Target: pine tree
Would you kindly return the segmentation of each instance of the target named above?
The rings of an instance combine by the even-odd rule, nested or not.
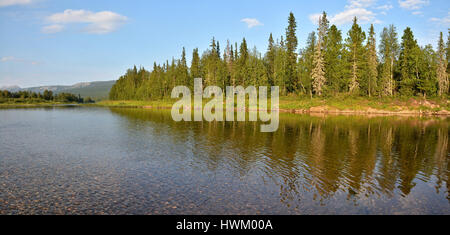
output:
[[[450,74],[450,64],[449,66],[450,58],[450,27],[448,30],[448,36],[446,50],[447,67],[447,74]]]
[[[387,96],[392,96],[394,92],[395,87],[394,78],[394,66],[397,60],[399,47],[398,42],[396,28],[392,25],[388,28],[384,28],[381,35],[381,39],[379,49],[381,57],[382,64],[380,80],[381,91],[382,95]]]
[[[275,57],[276,51],[272,34],[271,32],[269,38],[269,43],[266,55],[267,61],[267,65],[268,79],[270,84],[273,84],[274,70]]]
[[[225,72],[226,74],[227,84],[230,85],[234,85],[233,66],[234,68],[234,57],[233,46],[231,45],[229,40],[227,40],[227,46],[225,50],[224,57],[224,61],[226,68]]]
[[[353,21],[353,25],[348,33],[348,37],[346,41],[346,45],[348,49],[349,53],[349,61],[351,68],[351,73],[350,82],[348,86],[350,93],[356,93],[359,89],[359,81],[361,77],[363,69],[363,64],[364,58],[361,57],[366,53],[363,45],[362,45],[366,37],[360,26],[357,23],[357,18],[355,17]]]
[[[283,95],[287,94],[286,93],[287,88],[286,90],[287,72],[286,73],[287,54],[286,49],[283,38],[282,36],[281,39],[279,43],[277,43],[275,56],[274,63],[274,84],[275,86],[279,86],[280,92]]]
[[[322,94],[323,88],[326,82],[324,68],[324,63],[321,51],[321,44],[320,42],[316,44],[316,45],[313,63],[314,63],[314,67],[311,73],[312,83],[312,88],[316,95],[321,96]]]
[[[366,55],[368,68],[367,75],[367,84],[368,96],[371,97],[376,91],[378,73],[377,69],[378,65],[377,53],[376,48],[376,44],[375,33],[374,29],[373,24],[372,24],[369,31],[369,35],[367,45],[367,57]]]
[[[187,64],[185,48],[183,46],[182,52],[181,59],[179,62],[178,68],[177,69],[178,73],[177,76],[177,80],[179,81],[177,85],[186,85],[190,84],[190,81],[188,72],[188,68]]]
[[[323,91],[324,86],[326,82],[325,74],[324,70],[325,68],[323,54],[323,44],[325,44],[324,40],[327,35],[328,31],[328,22],[326,18],[326,14],[324,11],[323,16],[319,17],[318,40],[315,51],[314,55],[314,59],[313,61],[314,67],[311,74],[313,91],[314,91],[316,95],[321,96]]]
[[[308,36],[306,48],[305,48],[301,51],[301,55],[299,61],[299,83],[301,88],[305,94],[310,94],[311,97],[312,95],[312,83],[311,74],[313,70],[314,66],[314,59],[316,44],[317,40],[315,32],[313,31]]]
[[[220,56],[220,52],[218,52],[217,43],[215,39],[216,38],[213,38],[210,45],[210,49],[202,58],[203,64],[205,65],[204,68],[205,72],[204,73],[205,77],[204,86],[211,86],[218,85],[219,83],[218,71],[218,67],[220,59],[219,54]]]
[[[409,27],[407,27],[404,32],[404,34],[402,37],[401,48],[399,60],[400,74],[401,75],[400,80],[400,94],[406,96],[410,96],[414,95],[416,83],[418,79],[418,61],[419,57],[418,54],[420,50],[414,37],[413,33]]]
[[[240,46],[238,64],[238,69],[237,84],[235,85],[241,85],[245,87],[248,84],[248,85],[252,85],[247,83],[249,80],[249,72],[248,68],[249,62],[249,54],[247,46],[247,43],[245,38],[244,37]]]
[[[436,76],[438,69],[438,58],[435,51],[433,49],[432,45],[427,45],[419,50],[420,52],[418,58],[418,68],[419,78],[417,81],[417,89],[425,98],[429,95],[437,94],[437,76]]]
[[[325,67],[325,76],[327,79],[327,84],[328,90],[336,94],[346,85],[342,78],[345,68],[341,65],[343,65],[342,61],[343,57],[342,52],[343,47],[342,42],[342,36],[341,31],[337,29],[336,25],[332,25],[329,30],[327,38],[327,45],[324,53]]]
[[[319,36],[318,40],[321,41],[321,48],[322,52],[326,50],[327,46],[328,35],[330,26],[329,25],[329,21],[328,21],[326,12],[324,10],[321,17],[319,17],[319,21],[318,36]]]
[[[443,37],[443,33],[441,31],[438,46],[438,63],[437,70],[436,75],[437,73],[438,87],[438,95],[441,96],[445,95],[448,91],[449,87],[449,82],[448,78],[447,69],[448,64],[446,56],[446,49],[444,43]]]
[[[190,72],[190,76],[193,78],[201,78],[202,76],[201,72],[200,59],[199,55],[198,48],[195,48],[193,51],[191,63]]]
[[[286,29],[286,50],[287,54],[286,61],[286,74],[287,78],[286,83],[286,90],[282,92],[285,94],[288,92],[294,92],[295,88],[295,84],[297,83],[296,75],[297,53],[296,54],[298,44],[298,40],[296,35],[296,31],[297,25],[294,15],[291,11],[288,20],[288,26]]]
[[[217,41],[216,48],[216,54],[219,60],[220,58],[221,60],[220,56],[221,52],[220,49],[220,45],[219,41]]]

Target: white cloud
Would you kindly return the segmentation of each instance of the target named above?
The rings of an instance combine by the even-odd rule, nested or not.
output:
[[[400,7],[409,10],[416,10],[420,9],[425,6],[429,4],[429,0],[398,0]]]
[[[31,3],[35,0],[0,0],[0,7],[3,7],[15,5],[26,5]]]
[[[383,5],[375,7],[375,9],[386,11],[393,9],[393,5],[389,4],[384,4],[386,5]]]
[[[0,62],[19,62],[26,63],[34,65],[36,65],[40,63],[36,61],[31,61],[24,59],[19,58],[12,56],[5,56],[0,58]]]
[[[351,8],[337,14],[329,17],[330,24],[341,25],[349,23],[352,23],[354,17],[357,17],[359,23],[363,24],[368,23],[373,23],[378,24],[382,22],[380,21],[375,18],[376,14],[373,12],[369,10],[362,8]],[[321,15],[322,14],[313,14],[309,16],[309,18],[313,24],[318,24],[318,20]]]
[[[421,11],[415,11],[411,13],[414,15],[423,15],[423,12]]]
[[[7,56],[0,58],[0,61],[3,62],[11,61],[15,60],[15,57],[11,56]]]
[[[240,21],[243,22],[247,24],[248,28],[252,28],[258,26],[262,26],[263,24],[261,22],[254,18],[245,18]]]
[[[348,0],[349,5],[346,5],[346,8],[365,8],[373,6],[376,2],[378,0]]]
[[[440,25],[442,25],[446,27],[450,27],[450,12],[448,12],[447,16],[440,18],[435,17],[431,18],[430,17],[430,21],[438,23]]]
[[[341,24],[351,23],[354,17],[358,17],[357,18],[360,23],[366,23],[373,22],[375,19],[375,13],[366,9],[362,8],[353,8],[355,9],[350,9],[343,12],[337,14],[331,18],[330,22],[337,25],[343,25]]]
[[[103,34],[112,32],[117,29],[127,21],[127,17],[121,15],[110,11],[93,12],[84,10],[74,10],[68,9],[61,13],[57,13],[47,17],[48,22],[53,24],[43,27],[42,31],[46,33],[54,33],[59,32],[63,30],[65,24],[81,23],[87,25],[83,30],[88,33],[97,34]]]
[[[42,32],[45,33],[50,34],[60,32],[64,29],[64,26],[59,24],[55,24],[51,25],[45,26],[42,28]]]
[[[393,8],[392,4],[388,4],[380,6],[376,6],[377,0],[347,0],[348,4],[345,6],[345,10],[334,15],[330,15],[328,16],[330,23],[337,25],[341,25],[345,24],[352,23],[354,17],[357,17],[359,23],[365,24],[366,23],[371,23],[378,24],[382,22],[376,18],[376,13],[368,9],[384,10],[380,13],[385,15],[387,11]],[[318,19],[323,14],[312,14],[308,16],[312,23],[316,25],[318,24]]]

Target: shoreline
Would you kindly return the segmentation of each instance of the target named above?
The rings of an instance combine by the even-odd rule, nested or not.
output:
[[[313,114],[336,115],[366,115],[371,116],[375,115],[384,116],[437,116],[450,117],[450,111],[444,110],[437,111],[417,110],[410,110],[394,111],[382,110],[374,109],[370,108],[366,110],[350,110],[328,109],[319,106],[308,109],[286,109],[280,108],[277,110],[281,113],[308,114]],[[158,106],[138,105],[134,106],[126,105],[94,105],[89,106],[103,107],[118,108],[130,108],[153,109],[173,109],[169,106]],[[246,112],[253,111],[260,111],[260,109],[252,109],[246,108]],[[239,109],[235,108],[233,109],[236,111]]]
[[[277,110],[281,113],[306,114],[342,115],[364,115],[397,116],[441,116],[446,117],[450,116],[450,111],[445,109],[439,110],[420,110],[408,109],[408,107],[399,107],[402,109],[397,111],[378,109],[370,107],[365,107],[362,109],[340,109],[326,105],[319,106],[315,106],[308,108],[278,108]],[[66,104],[57,103],[53,104],[48,103],[46,104],[0,104],[0,109],[15,108],[29,108],[52,107],[98,107],[121,108],[130,108],[153,109],[172,109],[172,106],[166,103],[164,104],[156,100],[156,104],[151,105],[141,104],[137,104],[130,101],[127,103],[119,102],[103,101],[99,103],[81,104],[68,103]],[[260,111],[260,109],[251,109],[246,106],[246,112],[253,111]],[[233,109],[236,111],[239,109],[235,108]]]
[[[340,99],[307,99],[300,97],[281,97],[277,109],[282,113],[309,114],[323,114],[346,115],[359,115],[410,116],[450,116],[450,102],[446,99],[439,100],[425,99],[403,99],[398,98],[384,99],[376,99],[358,98],[352,97]],[[143,101],[121,100],[112,100],[102,101],[89,105],[97,106],[114,107],[123,108],[130,107],[148,109],[171,109],[173,104],[177,100],[165,100]],[[246,111],[259,111],[258,107],[253,106],[249,107],[248,101],[246,101]],[[203,105],[208,101],[204,100]],[[237,110],[236,106],[234,109]]]
[[[275,109],[282,113],[307,114],[322,114],[329,115],[327,114],[336,115],[346,115],[344,114],[353,115],[369,115],[392,116],[450,116],[450,112],[446,110],[437,111],[433,112],[429,111],[418,111],[412,110],[406,111],[408,110],[402,111],[392,111],[371,109],[367,110],[332,110],[334,109],[328,110],[320,110],[320,107],[314,107],[310,109]],[[172,109],[172,107],[163,107],[141,106],[137,106],[134,108],[151,109]],[[131,106],[104,106],[107,107],[127,108]],[[260,109],[250,109],[246,108],[246,112],[253,111],[260,111]],[[233,109],[236,111],[239,109],[235,108]]]

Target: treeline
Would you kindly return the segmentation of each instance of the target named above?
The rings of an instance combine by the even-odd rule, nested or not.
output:
[[[343,93],[348,95],[369,96],[420,96],[424,97],[435,96],[447,97],[449,92],[449,71],[448,60],[450,56],[450,33],[445,44],[441,31],[436,52],[431,45],[419,46],[410,27],[405,29],[400,40],[395,25],[383,28],[377,47],[377,38],[373,24],[365,33],[355,17],[352,26],[345,36],[335,25],[330,25],[325,11],[319,19],[317,32],[310,32],[305,48],[298,50],[298,40],[296,35],[297,25],[294,15],[290,13],[285,35],[275,40],[270,33],[267,52],[263,55],[254,48],[249,50],[245,37],[240,44],[227,42],[223,52],[218,41],[213,38],[209,48],[200,56],[198,49],[193,49],[191,65],[187,65],[185,48],[184,47],[180,59],[173,59],[160,65],[154,63],[152,71],[134,68],[128,70],[116,83],[112,88],[109,95],[111,100],[142,100],[159,99],[170,96],[172,88],[178,85],[185,85],[192,89],[194,78],[203,78],[204,87],[212,85],[221,87],[241,85],[245,87],[250,85],[259,86],[279,86],[282,95],[334,96]]]
[[[79,96],[69,93],[59,93],[55,94],[51,91],[46,90],[42,93],[38,93],[29,91],[23,91],[11,92],[7,90],[0,90],[0,101],[7,102],[5,101],[32,102],[51,102],[76,103],[91,103],[95,102],[89,97],[85,99]]]

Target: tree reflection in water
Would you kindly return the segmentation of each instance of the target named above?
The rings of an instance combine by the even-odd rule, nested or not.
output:
[[[190,145],[195,157],[196,164],[212,171],[225,167],[241,176],[256,172],[265,181],[270,180],[280,187],[280,200],[288,206],[296,207],[300,201],[312,199],[324,203],[339,194],[356,203],[366,198],[393,197],[397,195],[404,197],[409,195],[419,181],[433,184],[438,194],[445,188],[446,197],[450,201],[450,179],[448,140],[448,130],[449,118],[428,118],[388,116],[337,116],[281,114],[279,129],[273,133],[260,133],[259,128],[260,123],[250,122],[173,122],[168,110],[144,110],[111,108],[112,112],[128,118],[132,126],[133,120],[150,121],[159,125],[161,129],[155,128],[155,132],[171,136],[172,144],[177,147]]]

